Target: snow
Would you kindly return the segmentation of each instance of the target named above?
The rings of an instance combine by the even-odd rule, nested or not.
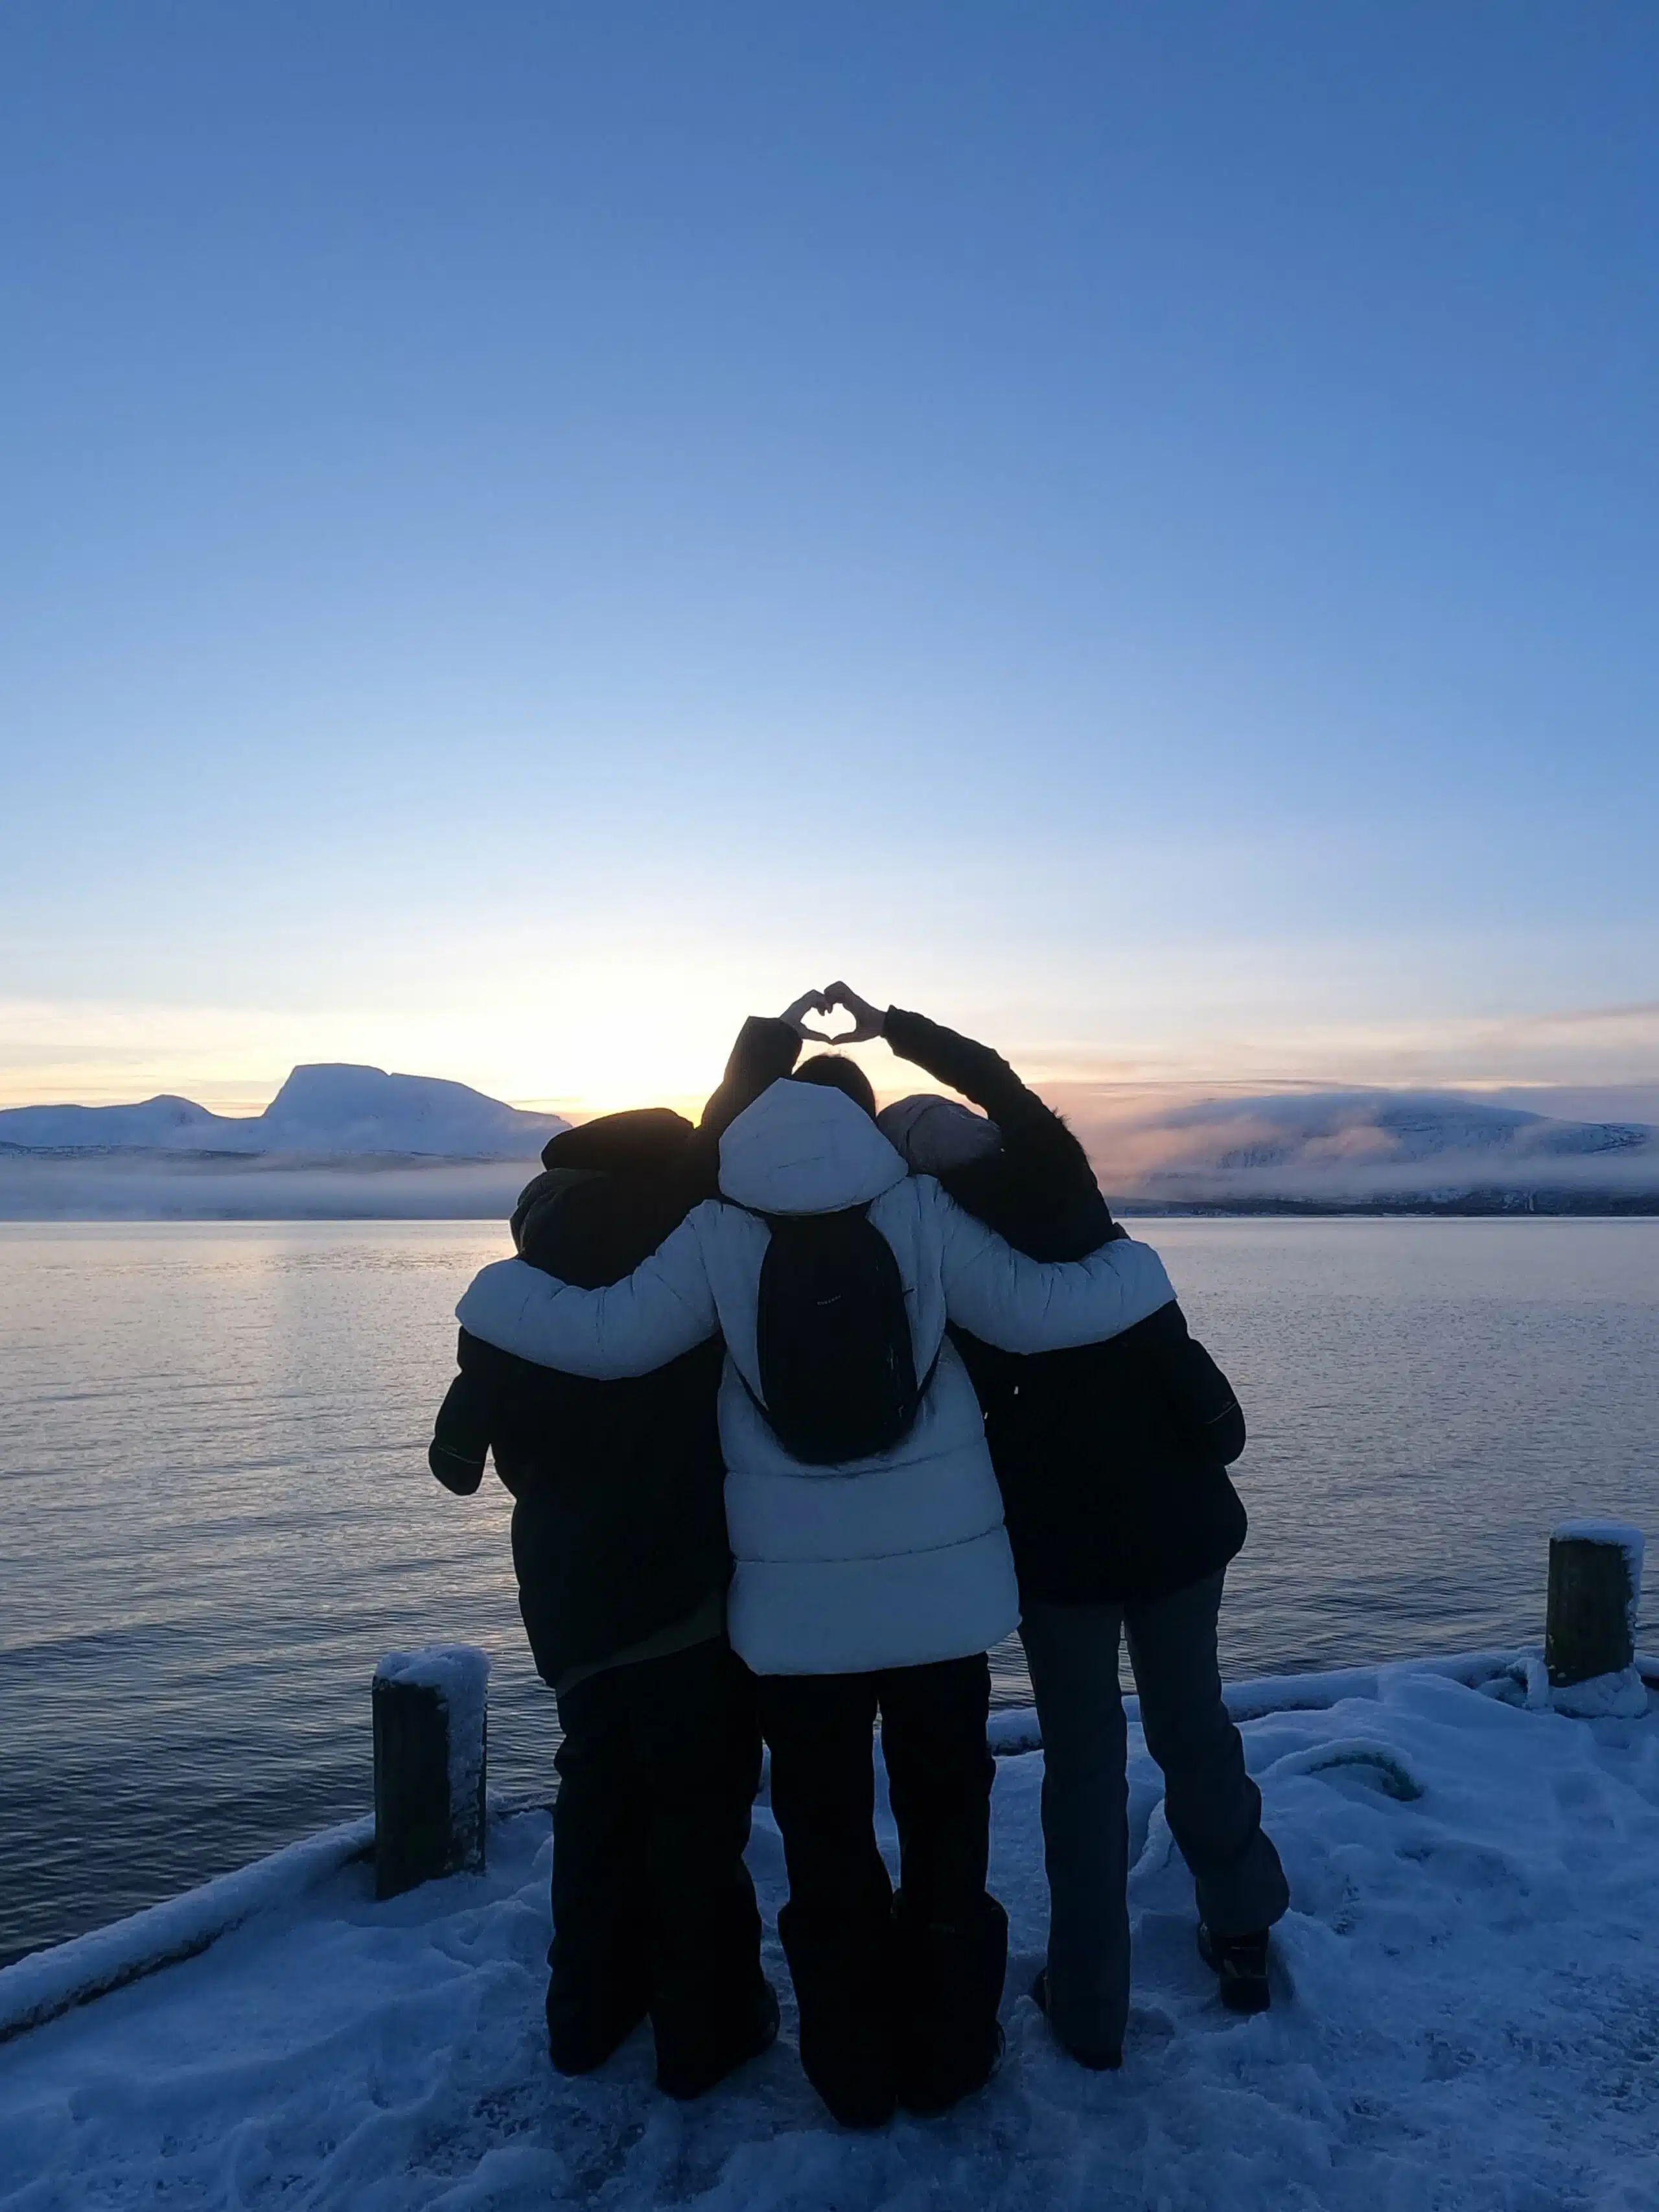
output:
[[[1633,1647],[1638,1631],[1643,1588],[1644,1533],[1633,1524],[1609,1519],[1576,1518],[1559,1522],[1552,1531],[1552,1541],[1583,1541],[1619,1549],[1624,1556],[1627,1591],[1626,1610],[1630,1644]],[[1641,1710],[1635,1701],[1640,1692],[1639,1670],[1633,1666],[1616,1674],[1600,1676],[1556,1692],[1557,1709],[1590,1717],[1600,1712],[1620,1712]]]
[[[1546,1674],[1543,1688],[1552,1710],[1583,1719],[1641,1715],[1646,1709],[1647,1692],[1641,1668],[1633,1665],[1569,1685],[1549,1687]],[[1528,1703],[1535,1710],[1542,1700],[1529,1694]]]
[[[1659,1199],[1659,1128],[1637,1122],[1579,1122],[1488,1104],[1451,1092],[1310,1092],[1203,1099],[1101,1118],[1095,1100],[1066,1101],[1108,1189],[1139,1205],[1259,1206],[1291,1199],[1336,1206],[1395,1208],[1416,1203],[1583,1210],[1648,1205]],[[178,1165],[244,1159],[309,1163],[401,1158],[532,1161],[565,1124],[555,1116],[522,1112],[459,1083],[348,1063],[297,1066],[261,1115],[224,1116],[171,1095],[119,1107],[39,1106],[0,1110],[0,1152],[37,1167],[64,1154],[83,1164],[128,1152]],[[145,1195],[129,1187],[88,1192],[75,1204],[50,1188],[10,1198],[11,1212],[133,1212]],[[148,1194],[155,1212],[195,1216],[212,1198],[190,1187]],[[233,1214],[251,1210],[242,1196],[221,1188],[220,1205]],[[267,1185],[266,1197],[283,1212],[303,1209]]]
[[[1626,1522],[1609,1519],[1577,1518],[1559,1522],[1552,1531],[1552,1540],[1590,1542],[1620,1549],[1625,1556],[1628,1580],[1632,1593],[1632,1628],[1634,1634],[1636,1606],[1639,1604],[1644,1557],[1644,1534],[1640,1528]]]
[[[194,1955],[251,1917],[295,1899],[342,1866],[372,1852],[374,1820],[369,1816],[321,1832],[253,1863],[73,1941],[31,1954],[0,1974],[0,2042],[168,1964]]]
[[[1451,1091],[1277,1094],[1152,1103],[1144,1110],[1110,1109],[1082,1097],[1066,1102],[1106,1188],[1140,1202],[1254,1206],[1291,1199],[1330,1206],[1396,1208],[1424,1204],[1494,1210],[1592,1211],[1598,1206],[1651,1201],[1659,1192],[1659,1128],[1644,1123],[1580,1122],[1484,1103]]]
[[[465,1645],[429,1645],[411,1652],[394,1651],[385,1656],[376,1666],[374,1680],[433,1689],[441,1694],[447,1709],[449,1790],[452,1823],[467,1826],[481,1787],[485,1755],[487,1701],[490,1660],[483,1650]]]
[[[547,1140],[568,1125],[558,1117],[522,1112],[457,1082],[349,1064],[317,1064],[295,1067],[261,1115],[223,1117],[180,1097],[161,1097],[137,1104],[91,1108],[72,1104],[0,1110],[0,1147],[52,1152],[135,1148],[172,1155],[295,1156],[310,1160],[393,1157],[535,1160]]]
[[[287,1152],[328,1152],[355,1156],[380,1153],[536,1158],[547,1139],[568,1125],[556,1117],[523,1113],[455,1081],[393,1073],[367,1066],[323,1064],[295,1067],[259,1120],[265,1147]]]
[[[302,1893],[277,1896],[205,1952],[40,2027],[0,2051],[0,2206],[15,2212],[109,2206],[358,2208],[704,2207],[704,2212],[956,2212],[956,2208],[1407,2212],[1651,2212],[1659,2130],[1659,2003],[1651,1932],[1659,1918],[1659,1699],[1640,1718],[1580,1721],[1526,1708],[1523,1654],[1305,1678],[1291,1711],[1262,1705],[1266,1685],[1243,1686],[1246,1749],[1290,1876],[1294,1908],[1277,1934],[1273,2010],[1252,2021],[1224,2013],[1193,1947],[1191,1884],[1172,1845],[1138,1729],[1130,1736],[1135,2004],[1122,2073],[1087,2075],[1058,2054],[1026,1992],[1043,1942],[1038,1754],[1029,1716],[1000,1715],[992,1881],[1012,1915],[1006,2062],[990,2090],[947,2118],[852,2137],[833,2129],[798,2071],[787,1981],[771,1931],[784,1888],[781,1844],[763,1804],[750,1857],[768,1918],[769,1966],[785,1997],[785,2040],[725,2089],[687,2109],[655,2095],[643,2032],[594,2077],[567,2082],[548,2071],[540,2033],[550,1840],[542,1814],[497,1820],[487,1874],[457,1876],[377,1906],[367,1864],[337,1863]]]

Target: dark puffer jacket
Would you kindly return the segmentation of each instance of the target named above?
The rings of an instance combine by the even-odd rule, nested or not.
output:
[[[723,1354],[715,1339],[651,1375],[604,1383],[557,1372],[509,1355],[462,1330],[457,1355],[460,1370],[442,1404],[428,1456],[433,1473],[454,1492],[477,1490],[489,1451],[514,1501],[512,1541],[521,1612],[538,1669],[550,1684],[672,1626],[726,1585],[731,1570],[722,1503],[723,1465],[714,1413]],[[704,1196],[690,1125],[677,1115],[623,1117],[635,1126],[623,1133],[598,1122],[556,1138],[548,1149],[549,1170],[528,1188],[514,1216],[515,1243],[530,1263],[592,1287],[622,1279],[650,1254]]]
[[[1151,1601],[1218,1571],[1241,1550],[1249,1522],[1225,1468],[1244,1449],[1244,1419],[1226,1378],[1171,1304],[1109,1340],[1072,1350],[1012,1356],[959,1333],[957,1340],[980,1395],[1024,1600],[1035,1602]],[[1078,1139],[994,1051],[913,1013],[890,1009],[884,1034],[894,1051],[979,1105],[1000,1127],[1001,1153],[947,1172],[939,1178],[957,1201],[1033,1259],[1076,1260],[1124,1231],[1114,1222]]]
[[[538,1669],[550,1684],[673,1626],[726,1587],[731,1574],[716,1411],[724,1350],[717,1335],[647,1376],[616,1382],[589,1381],[520,1358],[461,1330],[456,1376],[440,1410],[428,1462],[440,1481],[459,1495],[477,1490],[489,1452],[514,1499],[512,1543],[522,1614]],[[720,1133],[755,1097],[793,1066],[800,1042],[783,1023],[756,1018],[745,1025],[698,1128],[664,1109],[611,1115],[556,1136],[544,1151],[544,1172],[525,1189],[512,1218],[514,1242],[523,1259],[569,1283],[596,1288],[628,1277],[718,1185]]]

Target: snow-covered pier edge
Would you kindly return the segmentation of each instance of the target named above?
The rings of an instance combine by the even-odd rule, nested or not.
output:
[[[343,1868],[374,1856],[375,1823],[372,1814],[335,1826],[117,1922],[27,1956],[0,1972],[0,2045],[91,2001],[198,1954],[258,1914],[295,1904]],[[1421,1656],[1358,1667],[1261,1677],[1225,1687],[1227,1708],[1240,1724],[1276,1713],[1325,1711],[1351,1698],[1381,1700],[1386,1683],[1412,1675],[1437,1677],[1541,1711],[1552,1704],[1536,1647]],[[994,1710],[988,1723],[991,1749],[1000,1759],[1039,1751],[1042,1741],[1035,1707],[1022,1705]],[[509,1799],[490,1793],[490,1825],[546,1808],[537,1800]],[[1645,1686],[1659,1693],[1659,1656],[1638,1655],[1633,1667]],[[1128,1693],[1123,1702],[1130,1723],[1139,1724],[1139,1698]]]
[[[1468,1653],[1241,1683],[1229,1693],[1292,1899],[1273,1938],[1272,2010],[1247,2021],[1224,2011],[1194,1944],[1194,1885],[1167,1826],[1162,1779],[1133,1717],[1127,1741],[1133,1996],[1121,2074],[1091,2074],[1057,2050],[1029,1993],[1048,1932],[1040,1814],[1043,1763],[1030,1712],[998,1713],[989,1882],[1010,1914],[1005,2063],[988,2090],[939,2122],[902,2118],[873,2137],[837,2131],[801,2075],[793,1994],[775,1929],[787,1887],[781,1838],[763,1790],[749,1852],[783,2026],[776,2048],[690,2107],[654,2093],[651,2034],[642,2027],[595,2075],[568,2080],[549,2069],[542,2017],[552,1839],[546,1810],[492,1807],[486,1864],[377,1900],[368,1822],[353,1824],[0,1976],[0,2006],[34,2022],[0,2045],[0,2212],[87,2212],[112,2205],[244,2212],[644,2212],[668,2203],[721,2212],[1047,2212],[1055,2205],[1132,2212],[1653,2212],[1653,2148],[1659,2137],[1659,1663],[1645,1659],[1602,1684],[1599,1714],[1570,1715],[1535,1650]],[[876,1829],[890,1867],[897,1840],[882,1791]]]

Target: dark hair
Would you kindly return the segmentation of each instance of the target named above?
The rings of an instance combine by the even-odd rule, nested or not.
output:
[[[875,1095],[866,1075],[858,1063],[838,1054],[823,1054],[804,1062],[793,1072],[794,1080],[838,1089],[874,1120],[877,1110]]]

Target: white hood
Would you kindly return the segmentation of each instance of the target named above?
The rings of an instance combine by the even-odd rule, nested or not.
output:
[[[865,1112],[840,1090],[785,1078],[775,1083],[728,1126],[720,1140],[720,1190],[732,1201],[759,1212],[793,1215],[829,1212],[865,1205],[907,1180],[907,1164]]]

